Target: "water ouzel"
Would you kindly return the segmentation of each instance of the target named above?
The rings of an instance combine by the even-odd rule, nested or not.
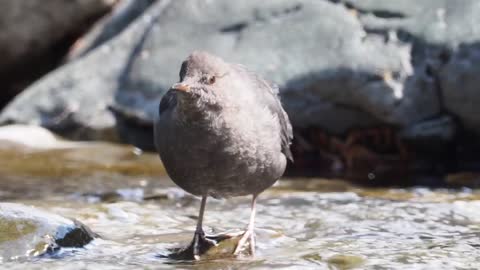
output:
[[[290,146],[293,135],[290,121],[281,104],[278,94],[278,88],[241,65],[228,63],[216,56],[203,51],[195,51],[182,63],[180,71],[180,82],[174,84],[161,100],[158,117],[155,122],[155,144],[168,174],[175,183],[189,193],[202,197],[198,221],[191,247],[193,258],[198,259],[203,245],[212,245],[212,238],[207,237],[202,228],[202,223],[207,197],[222,198],[237,196],[252,195],[251,214],[248,226],[237,245],[233,254],[237,255],[248,242],[250,251],[254,254],[254,231],[255,205],[258,194],[274,184],[284,173],[288,159],[292,160]]]

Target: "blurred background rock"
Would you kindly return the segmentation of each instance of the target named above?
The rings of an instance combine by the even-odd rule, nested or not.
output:
[[[3,88],[0,98],[0,103],[3,107],[8,101],[27,87],[31,82],[57,67],[73,42],[86,32],[96,20],[108,13],[117,1],[109,0],[61,1],[57,0],[49,1],[5,1],[1,3],[0,14],[0,52],[2,56],[2,62],[0,66],[0,79],[3,83]]]
[[[295,142],[293,146],[296,162],[290,166],[290,174],[338,176],[373,184],[445,184],[447,174],[479,170],[480,98],[479,84],[480,72],[480,2],[476,0],[451,1],[447,0],[401,1],[362,0],[295,0],[259,1],[120,0],[44,1],[2,1],[0,11],[0,51],[4,58],[0,66],[0,81],[4,84],[0,96],[0,124],[30,124],[43,126],[62,136],[77,140],[102,140],[129,143],[146,150],[152,150],[152,121],[158,110],[159,100],[171,84],[177,81],[179,64],[195,48],[210,51],[230,61],[241,63],[269,78],[280,86],[283,102],[295,128]]]

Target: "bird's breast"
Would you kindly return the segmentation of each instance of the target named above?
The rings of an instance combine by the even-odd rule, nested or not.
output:
[[[181,187],[193,194],[200,194],[207,189],[220,196],[246,195],[261,191],[269,186],[279,178],[285,169],[285,158],[281,153],[279,144],[275,144],[271,132],[264,132],[268,127],[263,128],[256,123],[254,119],[245,119],[246,115],[238,114],[212,115],[205,119],[193,121],[168,121],[168,130],[160,130],[157,145],[162,160],[171,178]]]

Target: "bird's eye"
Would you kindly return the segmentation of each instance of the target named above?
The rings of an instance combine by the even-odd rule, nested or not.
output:
[[[210,78],[209,76],[207,83],[210,85],[214,84],[216,80],[216,77],[215,76],[211,76]]]

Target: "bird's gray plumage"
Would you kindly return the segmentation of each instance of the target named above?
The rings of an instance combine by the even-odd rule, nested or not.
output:
[[[279,95],[279,90],[278,86],[272,83],[265,80],[254,73],[249,71],[244,66],[240,65],[236,65],[238,72],[246,72],[256,85],[256,89],[258,90],[259,97],[258,101],[268,107],[271,113],[277,116],[279,122],[281,127],[281,139],[282,151],[289,160],[293,161],[293,157],[290,149],[290,145],[293,138],[293,133],[291,125],[287,114],[282,107]]]
[[[194,52],[182,64],[180,72],[180,82],[190,87],[189,92],[170,89],[161,100],[158,118],[155,123],[155,144],[168,173],[174,182],[187,191],[196,195],[210,195],[216,197],[224,197],[257,194],[269,187],[283,175],[288,159],[293,159],[289,148],[292,138],[292,129],[287,115],[281,105],[278,95],[278,88],[239,65],[226,63],[221,59],[204,52]]]

